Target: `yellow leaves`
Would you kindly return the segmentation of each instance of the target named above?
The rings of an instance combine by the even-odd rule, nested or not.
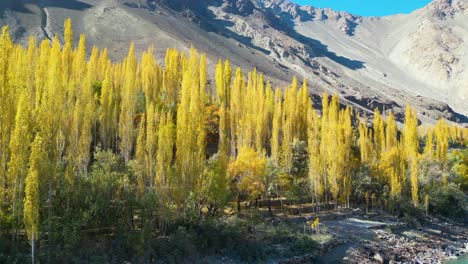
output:
[[[264,174],[266,169],[266,159],[262,155],[262,154],[258,152],[251,148],[246,147],[242,147],[239,152],[239,154],[233,164],[232,162],[229,168],[229,171],[232,176],[238,176],[244,174],[248,174],[256,176]]]
[[[65,47],[67,47],[71,49],[73,46],[73,37],[72,22],[70,18],[67,18],[64,23],[64,35]]]
[[[264,192],[266,187],[264,184],[264,180],[263,177],[266,177],[266,166],[267,162],[265,157],[260,153],[251,148],[247,147],[241,147],[239,154],[235,161],[230,163],[228,170],[230,175],[233,180],[237,182],[238,187],[240,191],[244,191],[248,192],[252,196],[258,195]]]
[[[223,102],[226,106],[227,104],[227,95],[228,91],[227,88],[229,84],[226,83],[227,79],[224,70],[225,70],[223,65],[222,60],[219,60],[215,71],[216,92],[216,97],[218,104],[222,104]]]
[[[182,57],[176,49],[168,49],[166,53],[165,62],[165,66],[163,74],[163,93],[166,98],[165,99],[166,103],[170,105],[175,105],[178,96],[178,92],[182,79],[183,74],[182,63]]]
[[[116,109],[117,104],[116,100],[117,98],[117,94],[113,86],[112,82],[112,78],[110,70],[107,70],[105,74],[104,80],[102,83],[101,93],[99,103],[98,120],[100,125],[99,127],[101,139],[104,148],[108,148],[111,144],[113,137],[113,131],[115,131],[117,126],[117,116]]]
[[[407,167],[411,167],[411,182],[414,201],[417,194],[418,121],[414,110],[407,106],[403,138],[399,140],[395,116],[390,112],[385,126],[384,117],[376,109],[373,129],[367,127],[367,120],[360,120],[354,131],[351,107],[342,109],[337,95],[323,94],[322,111],[315,111],[312,106],[307,79],[300,85],[296,76],[284,91],[272,88],[263,75],[255,70],[244,76],[240,67],[236,70],[234,78],[230,62],[220,60],[216,66],[215,81],[216,97],[210,97],[207,91],[207,58],[192,47],[188,55],[168,48],[163,67],[155,61],[153,47],[143,53],[140,64],[133,43],[123,63],[110,62],[108,51],[93,48],[88,60],[85,36],[81,35],[78,46],[73,51],[73,35],[70,19],[65,24],[63,47],[57,37],[52,41],[43,41],[39,48],[32,37],[27,48],[12,44],[6,27],[0,39],[0,59],[4,65],[0,70],[0,160],[4,169],[8,163],[10,183],[15,175],[26,175],[28,145],[22,143],[31,141],[35,133],[40,133],[45,157],[52,165],[67,162],[67,180],[71,187],[75,173],[86,173],[90,160],[91,143],[120,152],[126,162],[136,158],[144,168],[138,185],[140,193],[152,186],[169,199],[173,193],[174,201],[182,203],[192,192],[194,196],[203,189],[202,176],[207,169],[206,160],[218,142],[223,167],[230,161],[229,172],[241,191],[256,196],[265,192],[270,179],[266,176],[266,153],[271,152],[272,164],[282,166],[283,172],[276,180],[281,189],[287,189],[295,175],[290,174],[294,159],[292,143],[296,141],[307,141],[309,184],[317,200],[330,195],[335,199],[343,200],[351,195],[352,172],[356,165],[368,165],[384,176],[381,180],[390,186],[391,196],[410,192],[405,187]],[[427,134],[425,152],[447,165],[447,154],[450,140],[460,142],[468,138],[468,131],[447,124],[442,120]],[[65,182],[54,178],[61,174],[56,171],[49,176],[58,183]],[[215,135],[219,127],[219,140]],[[33,170],[30,177],[36,177]]]
[[[173,149],[175,134],[172,114],[170,112],[165,114],[161,114],[158,130],[158,144],[156,169],[157,168],[155,181],[155,185],[159,187],[160,190],[166,190],[167,187],[169,171],[171,167],[173,158]]]
[[[136,86],[137,62],[135,51],[135,45],[132,43],[129,50],[128,55],[124,62],[124,82],[121,93],[122,102],[121,103],[119,123],[120,149],[126,163],[130,160],[131,153],[133,149],[135,132],[134,129],[134,120],[136,112],[137,94],[138,91]]]
[[[319,218],[318,217],[313,220],[315,221],[309,221],[305,222],[310,226],[311,229],[315,229],[319,226],[320,222]]]
[[[413,203],[416,207],[419,206],[419,178],[418,180],[419,174],[419,158],[414,156],[411,162],[411,175],[410,175],[412,199]]]
[[[223,70],[224,76],[224,85],[225,91],[224,93],[226,97],[226,105],[229,105],[230,103],[230,88],[232,76],[232,69],[229,60],[226,60],[224,66],[224,72]]]
[[[419,167],[419,145],[418,126],[418,122],[415,110],[412,109],[410,105],[406,106],[404,129],[403,134],[403,139],[405,150],[404,154],[410,164],[410,169],[411,173],[410,178],[412,198],[413,204],[418,207],[419,203]]]
[[[283,137],[282,146],[282,164],[289,169],[292,167],[292,149],[291,144],[295,139],[302,140],[306,140],[307,129],[307,111],[308,107],[311,103],[309,98],[307,85],[307,81],[305,79],[301,89],[298,92],[298,81],[295,76],[290,86],[284,91],[284,99],[282,125],[282,133]]]
[[[415,157],[418,153],[419,146],[418,131],[418,122],[415,110],[413,110],[409,104],[406,107],[404,129],[403,133],[404,139],[405,149],[405,153],[409,159],[410,158]]]
[[[379,159],[382,153],[385,149],[385,139],[384,122],[382,118],[378,109],[377,107],[374,112],[374,141],[375,149],[374,147],[376,158]]]
[[[437,149],[436,150],[436,156],[437,160],[443,164],[445,164],[447,160],[447,156],[449,141],[449,131],[448,126],[444,120],[442,119],[441,119],[437,122],[435,130],[436,129],[435,133]]]
[[[140,76],[142,88],[145,95],[147,105],[152,103],[156,103],[155,104],[159,102],[162,85],[162,75],[159,66],[157,66],[154,56],[154,48],[150,47],[147,51],[143,52],[141,65]]]
[[[142,195],[144,192],[146,184],[147,186],[146,180],[147,176],[147,169],[148,167],[146,163],[147,154],[146,151],[146,116],[142,116],[140,122],[138,129],[138,134],[136,146],[136,160],[138,168],[137,173],[137,189],[139,194]]]
[[[23,195],[22,193],[24,185],[24,179],[27,173],[29,156],[29,146],[31,142],[33,134],[32,109],[30,102],[30,98],[28,93],[25,91],[21,93],[18,104],[15,120],[15,126],[12,133],[9,147],[11,155],[8,165],[8,178],[9,186],[14,189],[10,191],[14,207],[20,207],[19,205],[22,201],[20,200]],[[15,212],[18,208],[14,208]]]
[[[397,138],[397,128],[394,115],[393,112],[390,112],[387,120],[386,135],[385,134],[386,140],[386,148],[387,150],[392,148],[396,146],[397,144],[398,139]]]
[[[24,210],[24,221],[28,237],[30,240],[38,237],[39,225],[40,218],[39,213],[39,198],[40,200],[39,188],[41,172],[41,166],[44,149],[43,142],[42,138],[37,135],[32,146],[30,161],[30,165],[28,174],[26,178],[25,187]]]
[[[313,192],[315,200],[322,196],[324,191],[324,184],[322,181],[323,170],[324,166],[323,161],[323,157],[320,146],[321,142],[320,133],[320,119],[317,114],[317,113],[312,107],[312,105],[309,105],[308,110],[308,119],[307,132],[308,138],[307,142],[308,144],[309,170],[308,174],[311,187],[313,188]]]
[[[276,89],[275,91],[275,95],[274,104],[275,105],[273,117],[272,131],[271,144],[270,142],[271,148],[271,157],[276,164],[278,163],[280,156],[280,136],[282,124],[282,114],[283,116],[282,109],[282,94],[280,89]]]
[[[86,66],[86,37],[82,34],[81,33],[79,40],[79,44],[75,51],[74,49],[73,60],[73,67],[72,65],[73,78],[76,82],[80,82],[84,77],[87,69]]]
[[[434,155],[434,130],[431,128],[429,128],[426,134],[426,139],[425,143],[424,154],[430,158],[432,158]]]
[[[229,152],[230,143],[228,129],[227,124],[228,126],[228,113],[224,104],[223,102],[219,111],[219,127],[218,131],[219,137],[218,151],[220,154],[221,158],[226,159],[227,159]]]
[[[390,194],[393,196],[397,196],[401,194],[402,190],[402,179],[404,180],[406,177],[406,172],[402,166],[406,162],[403,157],[402,153],[403,151],[401,148],[400,144],[391,148],[382,154],[381,161],[379,165],[382,172],[386,175],[387,181],[390,185]]]
[[[193,47],[190,51],[190,55],[184,70],[181,90],[177,107],[176,158],[177,175],[179,184],[178,188],[183,195],[188,195],[192,192],[198,192],[196,185],[203,171],[204,162],[206,158],[206,97],[205,81],[206,59],[204,55],[200,56]]]

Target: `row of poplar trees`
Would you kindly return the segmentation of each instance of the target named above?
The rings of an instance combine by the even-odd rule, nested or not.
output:
[[[271,180],[268,176],[267,167],[275,166],[290,174],[293,166],[293,142],[301,141],[307,144],[308,174],[310,195],[316,201],[345,199],[348,203],[352,193],[353,169],[363,164],[371,166],[390,187],[392,195],[398,196],[406,189],[411,189],[413,203],[418,205],[418,161],[421,156],[417,115],[408,105],[401,136],[391,111],[385,120],[376,110],[373,126],[355,114],[350,107],[341,107],[338,97],[324,94],[320,113],[313,108],[306,80],[300,85],[295,77],[286,89],[273,89],[260,73],[254,71],[245,76],[239,67],[234,73],[228,61],[218,63],[212,83],[208,86],[207,59],[193,48],[186,54],[173,49],[167,51],[163,67],[156,62],[151,48],[142,54],[141,61],[137,59],[135,46],[131,45],[128,55],[122,62],[110,62],[107,49],[101,51],[94,47],[88,52],[85,45],[85,36],[80,36],[78,46],[74,48],[71,21],[67,19],[62,44],[56,36],[52,41],[45,40],[38,44],[32,36],[27,47],[12,43],[7,27],[3,28],[0,43],[0,231],[4,230],[2,223],[7,217],[12,218],[16,229],[25,228],[33,250],[40,233],[41,219],[51,217],[51,207],[59,189],[73,196],[77,179],[88,175],[93,161],[93,150],[98,147],[120,155],[123,164],[132,164],[136,178],[128,184],[135,186],[136,195],[142,195],[150,190],[155,190],[160,200],[182,210],[191,196],[212,211],[219,209],[228,191],[236,192],[238,201],[245,195],[266,196]],[[440,121],[436,127],[427,129],[424,155],[430,155],[446,165],[448,139],[462,140],[468,138],[467,131]],[[216,152],[216,162],[211,156]],[[407,182],[407,170],[411,177]]]

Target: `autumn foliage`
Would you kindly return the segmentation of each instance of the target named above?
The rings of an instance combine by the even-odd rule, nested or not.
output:
[[[38,43],[32,36],[27,47],[12,43],[6,26],[0,38],[0,188],[0,223],[12,219],[11,229],[25,228],[32,243],[40,237],[43,219],[52,219],[58,210],[49,210],[53,204],[59,203],[66,209],[74,206],[70,203],[80,183],[89,176],[95,158],[93,154],[98,148],[118,155],[133,177],[122,177],[112,202],[122,198],[126,191],[135,189],[135,196],[142,197],[149,192],[155,192],[159,202],[172,209],[182,211],[193,201],[201,208],[208,207],[212,213],[230,201],[271,197],[275,178],[270,172],[273,165],[283,174],[294,175],[296,160],[292,142],[301,141],[307,145],[306,191],[315,202],[334,201],[348,206],[351,200],[354,173],[362,166],[369,166],[377,180],[388,186],[391,196],[408,195],[416,207],[422,202],[419,188],[419,160],[428,157],[439,162],[446,171],[449,142],[467,142],[468,130],[450,124],[442,120],[422,133],[415,110],[407,105],[403,129],[399,131],[392,111],[381,113],[376,108],[373,124],[350,107],[342,107],[338,95],[324,94],[321,109],[313,108],[306,79],[300,84],[296,77],[285,89],[275,88],[256,70],[245,74],[240,68],[233,71],[229,61],[218,61],[213,77],[208,75],[207,56],[192,48],[187,54],[171,48],[167,51],[163,66],[155,60],[152,47],[145,51],[139,60],[135,46],[131,45],[125,60],[112,63],[107,50],[87,49],[84,35],[80,36],[78,45],[74,48],[71,21],[65,23],[65,41],[61,43],[58,37]],[[61,193],[67,199],[55,201]],[[218,152],[216,160],[211,159],[214,152]],[[7,227],[0,224],[0,232]],[[112,169],[103,167],[104,172]],[[425,142],[422,149],[419,142]]]

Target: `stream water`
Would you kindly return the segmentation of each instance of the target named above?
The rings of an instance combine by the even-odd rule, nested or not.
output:
[[[464,255],[466,256],[463,256],[459,258],[448,261],[446,264],[468,264],[468,255]]]

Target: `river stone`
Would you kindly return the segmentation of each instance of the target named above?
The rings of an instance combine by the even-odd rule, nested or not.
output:
[[[373,257],[374,259],[380,263],[383,263],[384,261],[382,256],[378,253],[376,253]]]

